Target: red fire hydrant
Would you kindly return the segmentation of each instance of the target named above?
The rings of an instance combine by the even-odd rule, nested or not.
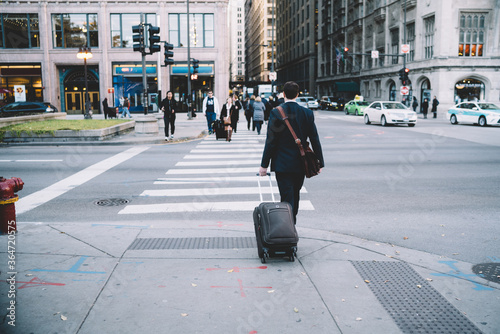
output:
[[[17,231],[16,220],[15,207],[15,203],[18,199],[18,195],[14,194],[23,189],[24,182],[20,178],[14,177],[10,179],[6,179],[0,176],[0,230],[1,234],[12,234],[12,231]]]

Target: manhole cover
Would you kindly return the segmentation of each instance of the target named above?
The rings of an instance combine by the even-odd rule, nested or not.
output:
[[[472,271],[477,275],[480,277],[492,282],[499,283],[500,283],[500,263],[481,263],[483,264],[478,264],[472,267]]]
[[[125,199],[116,198],[112,198],[110,199],[101,199],[94,202],[96,205],[101,206],[119,206],[124,205],[129,203],[129,200]]]

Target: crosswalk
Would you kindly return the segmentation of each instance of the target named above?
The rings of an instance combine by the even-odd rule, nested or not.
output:
[[[272,178],[272,190],[269,184],[268,178],[261,178],[262,186],[259,191],[257,176],[265,140],[265,135],[258,135],[254,133],[238,133],[233,135],[231,143],[221,139],[217,141],[214,136],[209,136],[201,141],[171,169],[167,170],[164,177],[159,178],[153,183],[152,188],[144,190],[138,197],[145,199],[150,199],[152,203],[142,204],[129,204],[118,213],[125,215],[137,214],[198,212],[202,213],[215,212],[245,212],[252,211],[260,202],[259,192],[263,194],[265,201],[271,201],[271,192],[275,193],[275,198],[279,200],[278,190],[274,174]],[[312,203],[306,199],[302,199],[300,203],[300,210],[314,210]],[[307,190],[302,187],[301,194],[307,194]]]

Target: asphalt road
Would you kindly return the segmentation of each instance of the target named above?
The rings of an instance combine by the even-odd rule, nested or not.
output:
[[[335,232],[406,247],[473,263],[491,262],[491,258],[500,258],[499,228],[500,160],[500,127],[453,126],[443,119],[421,119],[415,128],[363,124],[362,117],[348,116],[338,112],[319,111],[316,117],[327,165],[321,175],[305,182],[303,210],[298,215],[298,224],[304,227]],[[180,144],[141,146],[13,146],[0,148],[0,175],[7,177],[21,177],[25,184],[18,203],[18,222],[79,222],[98,221],[107,222],[128,221],[161,223],[165,221],[235,222],[251,220],[251,212],[238,210],[238,205],[259,200],[255,182],[249,179],[258,168],[259,155],[243,149],[256,150],[263,148],[264,136],[238,147],[238,138],[244,139],[249,132],[244,129],[235,134],[231,143],[209,142],[209,138]],[[220,168],[219,146],[235,148],[234,154],[235,166],[249,168],[246,180],[231,179],[231,167]],[[235,210],[221,211],[209,209],[206,204],[216,202]],[[203,158],[192,156],[207,146],[214,146]],[[147,211],[157,204],[161,212]],[[182,169],[191,169],[190,174],[182,174]],[[107,201],[113,205],[99,205]]]

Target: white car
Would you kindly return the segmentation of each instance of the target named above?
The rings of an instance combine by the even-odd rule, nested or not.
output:
[[[301,97],[297,97],[296,102],[301,106],[311,109],[317,109],[319,108],[319,104],[317,102],[313,97],[307,96],[299,96]]]
[[[374,101],[369,106],[364,109],[364,124],[379,123],[383,126],[390,124],[406,124],[410,127],[415,126],[417,121],[417,113],[406,107],[406,106],[399,102],[391,101]]]
[[[307,107],[310,109],[319,109],[319,104],[317,100],[312,97],[306,97],[307,99]]]
[[[469,101],[460,103],[454,106],[447,111],[451,124],[464,123],[468,123],[477,124],[481,126],[500,124],[500,107],[494,104],[495,103]]]

